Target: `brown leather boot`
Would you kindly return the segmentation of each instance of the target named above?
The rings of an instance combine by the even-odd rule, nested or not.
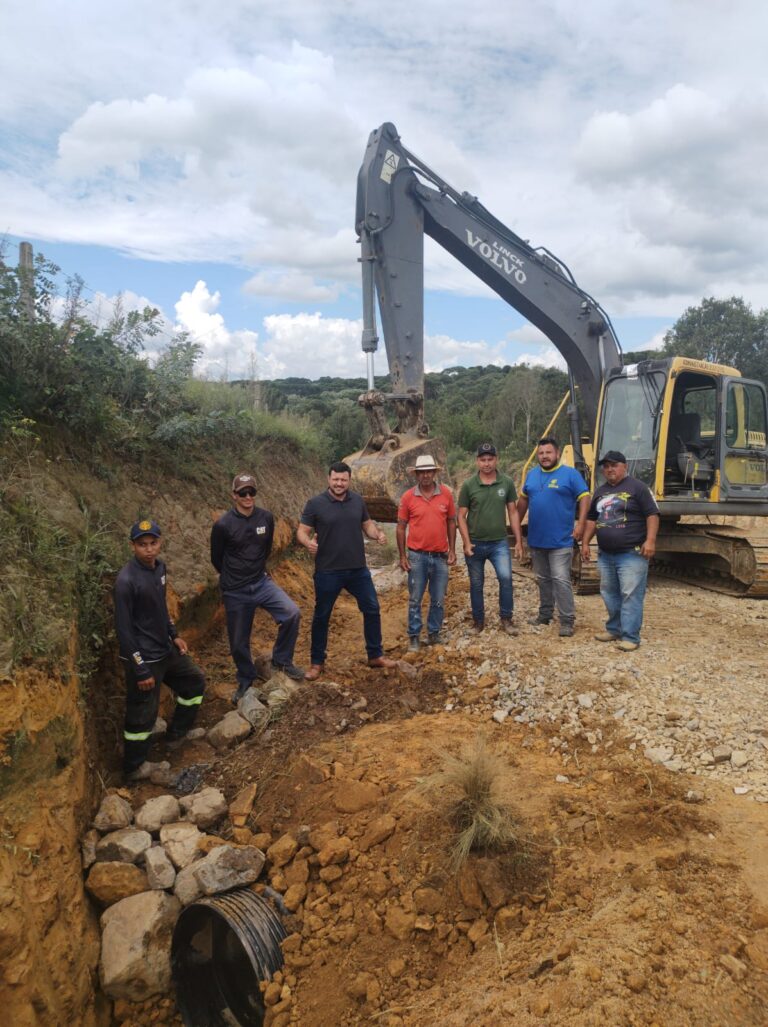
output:
[[[324,664],[311,664],[309,668],[304,675],[304,679],[308,681],[313,681],[319,679],[323,673],[324,669]]]
[[[389,669],[397,667],[397,661],[383,656],[382,656],[368,660],[368,667],[375,669]]]

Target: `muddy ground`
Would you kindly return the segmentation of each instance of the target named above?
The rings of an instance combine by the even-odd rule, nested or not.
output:
[[[259,796],[247,827],[274,840],[305,827],[350,839],[345,861],[322,868],[309,845],[269,876],[279,892],[303,879],[307,895],[287,921],[286,965],[269,1019],[276,1027],[374,1024],[388,1027],[527,1025],[765,1025],[768,1020],[768,808],[759,801],[759,758],[749,756],[758,785],[740,796],[732,791],[743,779],[671,770],[650,761],[637,741],[644,725],[605,713],[597,697],[614,688],[638,691],[665,682],[668,717],[688,701],[706,721],[707,689],[727,688],[732,706],[738,708],[742,681],[749,711],[765,655],[763,606],[654,581],[647,603],[646,643],[638,652],[622,656],[591,638],[603,626],[600,596],[580,597],[576,636],[560,640],[554,628],[532,629],[523,622],[537,610],[534,584],[515,576],[518,638],[502,636],[489,613],[486,633],[471,638],[464,568],[454,570],[449,590],[446,645],[406,657],[412,671],[374,672],[365,667],[360,615],[347,597],[336,605],[326,678],[302,687],[268,730],[221,757],[202,741],[171,757],[174,766],[204,764],[206,784],[220,785],[229,800],[249,781],[259,782]],[[418,783],[480,736],[503,763],[504,787],[516,814],[518,842],[505,852],[473,855],[459,874],[451,866],[451,796],[446,788],[423,792]],[[496,723],[502,670],[516,682],[538,682],[539,694],[556,693],[559,681],[596,698],[575,709],[584,730],[565,733],[567,717],[531,717],[529,707]],[[227,712],[234,681],[222,621],[196,653],[210,683],[201,723],[209,726]],[[397,569],[379,573],[386,652],[405,656],[405,588]],[[311,587],[308,564],[286,561],[274,575],[306,611],[296,662],[307,664]],[[180,1023],[169,1003],[151,1003],[151,1009],[119,1006],[116,1020],[125,1024]],[[257,619],[253,648],[268,651],[275,630],[267,619]],[[136,802],[164,790],[147,784],[136,791]],[[768,722],[750,725],[757,742]],[[742,662],[751,669],[748,680],[738,673]]]

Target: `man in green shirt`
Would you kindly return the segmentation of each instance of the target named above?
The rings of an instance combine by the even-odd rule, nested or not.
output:
[[[493,444],[486,442],[479,446],[477,453],[477,473],[463,483],[459,496],[458,525],[469,575],[471,608],[475,631],[480,632],[484,629],[484,568],[486,560],[490,560],[498,578],[501,627],[507,634],[517,635],[513,622],[513,592],[510,548],[507,539],[507,516],[515,541],[514,549],[517,560],[522,559],[522,543],[520,521],[516,506],[517,494],[512,478],[498,471],[497,451]]]

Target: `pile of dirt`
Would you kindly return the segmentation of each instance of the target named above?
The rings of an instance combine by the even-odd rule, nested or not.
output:
[[[351,600],[338,602],[326,678],[302,689],[265,731],[222,757],[191,744],[177,762],[205,764],[205,784],[217,784],[230,799],[249,781],[260,786],[248,828],[292,855],[269,866],[269,884],[290,899],[284,970],[266,992],[270,1027],[375,1024],[408,1027],[428,1025],[564,1024],[763,1025],[768,1004],[768,876],[762,856],[768,837],[766,808],[731,796],[719,785],[654,766],[634,747],[621,722],[600,720],[600,709],[583,708],[582,730],[566,755],[552,743],[557,725],[537,722],[526,714],[495,722],[500,675],[537,676],[554,687],[570,660],[580,686],[600,680],[614,655],[588,641],[603,615],[597,596],[584,604],[577,638],[559,641],[533,630],[511,639],[492,629],[478,639],[467,634],[466,594],[459,578],[449,600],[447,645],[404,657],[406,599],[402,583],[394,573],[391,588],[381,593],[385,647],[409,663],[412,671],[374,672],[365,667],[360,616]],[[474,853],[458,874],[451,865],[453,824],[449,796],[423,792],[418,783],[480,734],[508,768],[508,790],[517,816],[519,841],[504,852]],[[225,711],[235,682],[222,633],[200,655],[212,684],[202,721],[211,723]],[[302,600],[305,620],[298,656],[306,652],[310,588],[307,564],[292,560],[275,571],[282,586]],[[665,610],[664,624],[685,623],[695,609],[695,598],[680,590],[675,611]],[[254,645],[267,651],[275,630],[268,618],[259,618]],[[517,583],[519,615],[535,611],[533,586]],[[177,1022],[154,1013],[152,1020],[136,1011],[124,1023]],[[645,665],[633,654],[625,672]]]

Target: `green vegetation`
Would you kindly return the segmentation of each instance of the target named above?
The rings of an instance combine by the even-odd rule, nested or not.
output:
[[[482,441],[492,438],[500,449],[502,463],[507,464],[526,458],[535,440],[545,428],[567,388],[567,376],[558,370],[532,368],[525,366],[480,366],[468,368],[459,367],[425,375],[425,405],[431,433],[444,441],[452,469],[472,462],[472,453]],[[298,378],[289,378],[266,383],[262,386],[264,403],[269,410],[307,419],[315,428],[319,443],[329,459],[337,459],[358,450],[367,440],[367,421],[356,399],[367,387],[364,379],[352,380],[326,377],[315,381]],[[390,391],[389,379],[383,376],[374,381],[379,390]],[[566,427],[564,422],[557,426],[564,439]]]
[[[34,662],[60,672],[67,665],[73,630],[77,633],[74,666],[83,682],[94,669],[99,655],[109,635],[109,606],[106,600],[114,574],[123,560],[123,549],[114,526],[94,518],[88,510],[80,508],[84,530],[68,530],[55,520],[44,492],[35,483],[30,464],[37,457],[38,441],[27,429],[24,437],[6,439],[0,454],[0,560],[4,568],[4,598],[0,606],[0,676],[10,674],[13,667]]]
[[[734,366],[746,377],[768,382],[768,308],[754,313],[750,305],[741,298],[735,296],[721,301],[712,297],[703,299],[700,305],[688,308],[665,336],[663,354],[686,356],[722,364]]]
[[[95,463],[105,453],[135,462],[172,463],[177,469],[193,442],[203,442],[210,453],[230,450],[235,445],[261,445],[277,441],[307,455],[321,456],[320,444],[308,423],[265,410],[260,403],[260,392],[249,383],[226,386],[193,380],[192,374],[202,348],[182,333],[175,333],[152,367],[143,352],[149,344],[156,348],[163,331],[158,310],[148,307],[140,312],[124,312],[119,303],[105,328],[96,328],[85,315],[80,279],[67,280],[65,300],[58,298],[59,269],[39,254],[31,280],[0,262],[0,428],[7,434],[22,425],[41,433],[55,433],[58,439]]]

